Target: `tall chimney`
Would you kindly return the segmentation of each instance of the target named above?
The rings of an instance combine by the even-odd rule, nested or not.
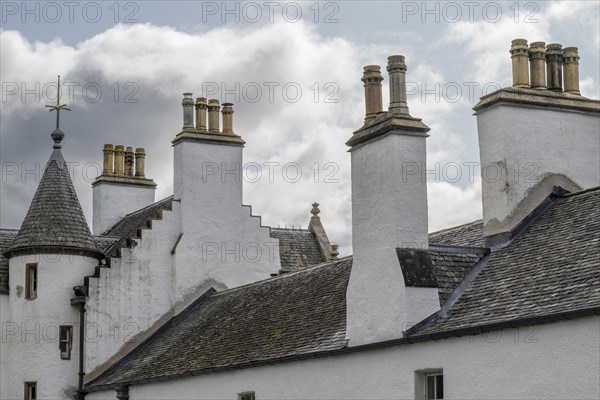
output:
[[[415,267],[421,276],[431,276],[432,268],[431,259],[428,254],[428,228],[427,187],[425,178],[427,126],[419,119],[411,117],[408,113],[405,85],[402,84],[406,67],[402,56],[393,56],[388,59],[388,70],[390,74],[390,112],[357,130],[347,142],[351,154],[352,226],[353,264],[347,291],[347,323],[346,332],[349,346],[394,339],[402,336],[402,332],[439,309],[439,299],[436,286],[432,288],[428,279],[416,285],[402,275],[408,264]],[[367,121],[378,113],[379,109],[372,104],[381,104],[381,75],[377,66],[366,66],[363,78],[367,100]],[[429,286],[420,285],[425,281]]]
[[[119,176],[124,175],[124,146],[122,145],[119,145],[115,146],[115,156],[114,171],[114,175],[115,175]]]
[[[548,89],[553,91],[560,92],[563,90],[562,77],[563,54],[562,49],[562,45],[554,43],[552,44],[548,44],[546,48],[546,56],[547,78],[547,85]]]
[[[207,102],[206,98],[202,97],[198,97],[196,100],[196,129],[199,130],[206,131],[207,127],[206,123],[207,119],[206,112],[207,114]]]
[[[223,131],[221,131],[225,134],[229,134],[233,133],[233,114],[234,112],[232,103],[223,103],[222,105],[223,127]]]
[[[194,102],[192,97],[192,93],[184,93],[183,95],[184,97],[182,101],[183,111],[183,129],[190,128],[194,129],[193,113],[194,115]]]
[[[383,107],[382,96],[382,87],[381,83],[383,79],[380,66],[374,65],[368,65],[364,67],[363,76],[361,80],[364,82],[366,110],[365,121],[365,125],[367,125],[376,118],[377,115],[382,112]]]
[[[533,89],[542,90],[547,88],[546,82],[545,47],[545,42],[531,42],[529,49],[530,70],[531,88]]]
[[[568,47],[563,49],[564,63],[564,91],[571,94],[580,95],[579,84],[579,64],[578,47]]]
[[[524,88],[529,88],[528,63],[528,51],[527,40],[523,39],[513,39],[510,51],[512,62],[513,87]]]
[[[114,152],[114,146],[111,144],[105,144],[103,150],[103,175],[113,175],[114,171],[113,172]]]
[[[135,153],[135,176],[141,178],[145,178],[145,149],[143,148],[136,148]]]
[[[210,99],[208,102],[208,123],[209,127],[208,128],[209,132],[217,133],[220,132],[219,125],[219,111],[220,105],[218,100],[214,99]]]
[[[406,88],[406,84],[405,77],[407,69],[404,56],[399,55],[389,56],[388,61],[387,69],[389,76],[390,99],[389,112],[395,114],[409,114],[409,110],[407,105]]]

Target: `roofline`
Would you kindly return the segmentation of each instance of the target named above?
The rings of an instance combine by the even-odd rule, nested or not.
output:
[[[247,362],[225,366],[193,370],[182,373],[110,384],[99,385],[94,387],[85,386],[87,391],[92,392],[115,389],[121,386],[137,385],[161,382],[202,375],[221,372],[275,364],[341,355],[384,348],[463,336],[480,334],[493,331],[524,326],[539,325],[566,320],[600,315],[600,307],[593,307],[560,313],[549,314],[536,317],[524,318],[463,328],[423,335],[409,336],[397,339],[351,347],[346,347],[330,350],[319,351]]]
[[[97,249],[62,246],[58,245],[34,245],[7,249],[2,255],[8,259],[21,255],[51,254],[79,255],[86,257],[91,257],[100,260],[105,258],[105,254]]]
[[[483,219],[479,219],[470,222],[450,227],[439,230],[433,232],[429,232],[428,235],[433,235],[437,234],[454,230],[460,228],[464,227],[478,223],[483,223]]]

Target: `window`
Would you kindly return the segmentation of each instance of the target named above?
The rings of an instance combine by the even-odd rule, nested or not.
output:
[[[424,369],[422,370],[415,371],[415,399],[422,400],[439,399],[443,399],[444,392],[443,387],[443,369]]]
[[[440,372],[433,373],[427,373],[425,376],[425,385],[426,385],[425,389],[426,399],[443,399],[443,374]]]
[[[37,400],[37,383],[35,382],[25,382],[25,386],[24,393],[25,391],[24,399],[27,400]]]
[[[244,393],[239,393],[238,398],[238,400],[255,400],[255,392],[242,392]]]
[[[71,358],[72,340],[72,326],[60,326],[59,331],[59,341],[60,355],[61,359],[68,360]]]
[[[37,297],[38,275],[37,264],[26,264],[26,282],[25,299],[34,299]]]

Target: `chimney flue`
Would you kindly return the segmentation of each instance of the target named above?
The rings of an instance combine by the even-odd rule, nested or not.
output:
[[[218,100],[214,99],[210,99],[208,102],[208,126],[209,132],[213,132],[218,133],[220,132],[219,125],[219,113],[220,105]]]
[[[562,85],[562,71],[563,59],[562,45],[554,43],[552,44],[548,44],[546,48],[546,57],[547,79],[547,88],[552,91],[561,92],[563,88]]]
[[[402,114],[409,115],[409,110],[407,105],[406,84],[406,74],[407,68],[405,62],[405,57],[401,55],[395,55],[388,57],[388,62],[387,69],[389,76],[390,99],[389,112],[395,114]]]
[[[511,47],[510,51],[512,63],[513,87],[524,88],[529,88],[528,63],[528,51],[527,40],[523,39],[514,39],[511,43]]]
[[[207,110],[207,99],[203,97],[198,97],[196,100],[196,129],[199,130],[206,131],[207,127],[206,122],[207,118],[206,114]]]
[[[124,146],[122,145],[118,145],[116,146],[115,147],[115,154],[114,171],[114,175],[123,175],[124,173]]]
[[[571,94],[580,95],[579,84],[579,64],[578,47],[568,47],[563,49],[564,65],[564,91]]]
[[[533,89],[542,90],[547,88],[546,83],[546,72],[545,57],[546,53],[545,48],[546,44],[543,42],[534,42],[530,44],[529,51],[530,70],[531,88]]]
[[[190,128],[194,129],[193,112],[194,106],[194,102],[192,98],[192,93],[184,93],[183,95],[184,97],[182,101],[183,109],[183,129]]]
[[[145,178],[145,149],[143,148],[136,148],[135,153],[135,176],[139,178]]]
[[[113,175],[114,148],[112,144],[105,144],[103,150],[103,175]]]
[[[125,175],[129,176],[133,176],[134,174],[134,155],[133,148],[131,147],[127,147],[125,153]]]
[[[223,131],[221,131],[225,134],[232,134],[233,132],[233,114],[234,112],[232,103],[223,103],[222,105],[223,127]]]
[[[364,81],[366,110],[365,121],[365,126],[376,118],[377,114],[382,113],[382,87],[381,83],[383,79],[380,66],[374,65],[369,65],[364,67],[362,82]]]

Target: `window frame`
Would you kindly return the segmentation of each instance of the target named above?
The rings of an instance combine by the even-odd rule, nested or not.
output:
[[[25,299],[29,300],[33,300],[37,298],[37,294],[39,285],[38,263],[26,263],[25,280]]]
[[[60,358],[63,360],[70,360],[72,351],[73,341],[73,326],[69,325],[60,325],[59,328],[59,346]],[[67,338],[63,341],[63,332],[66,332]],[[63,352],[63,342],[65,345],[65,349]]]
[[[27,382],[24,382],[24,400],[37,400],[38,398],[37,382],[31,381]],[[33,396],[31,396],[31,389],[33,389]]]
[[[244,392],[238,393],[238,400],[255,400],[255,392],[253,391],[248,391]]]
[[[437,371],[433,371],[424,373],[424,389],[425,399],[438,400],[443,400],[444,396],[443,394],[444,390],[443,379],[443,371],[439,370]],[[433,378],[433,385],[434,383],[433,392],[433,397],[430,397],[429,387],[428,383],[430,378]],[[441,393],[442,391],[441,397],[438,397],[438,378],[441,378]]]

